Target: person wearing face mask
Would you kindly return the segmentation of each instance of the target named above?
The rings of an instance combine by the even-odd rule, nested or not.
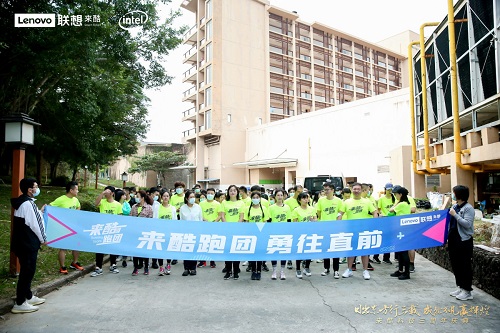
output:
[[[397,200],[397,201],[391,209],[390,207],[390,212],[394,213],[396,216],[407,215],[411,214],[411,210],[410,203],[408,199],[408,191],[405,187],[400,187],[393,192]],[[410,262],[409,257],[407,249],[406,251],[398,251],[397,253],[399,260],[399,269],[390,275],[392,277],[396,277],[400,280],[410,279]]]
[[[244,214],[240,218],[239,222],[267,222],[270,217],[267,209],[261,202],[261,193],[256,191],[251,193],[251,205],[248,206],[248,209],[245,208]],[[249,261],[250,266],[252,273],[251,280],[261,280],[262,261]]]
[[[300,205],[294,209],[291,216],[293,222],[317,222],[316,208],[309,206],[310,197],[307,193],[301,192],[297,197],[297,201]],[[296,260],[296,277],[302,280],[302,273],[300,267],[302,260]],[[311,260],[305,260],[305,267],[303,272],[307,277],[311,276],[310,266]]]
[[[177,220],[177,214],[176,210],[174,206],[170,205],[169,200],[170,202],[170,192],[164,188],[160,193],[161,199],[161,205],[153,209],[153,218],[165,220]],[[160,267],[159,276],[170,275],[171,271],[171,264],[172,260],[167,258],[167,263],[163,269],[163,259],[157,259]]]
[[[472,282],[473,274],[472,267],[473,245],[474,223],[475,212],[473,206],[468,203],[469,193],[469,188],[462,185],[458,185],[452,188],[453,195],[452,198],[456,203],[449,211],[451,216],[449,225],[448,238],[447,242],[450,260],[457,288],[458,289],[450,293],[450,295],[461,301],[472,300]]]
[[[178,181],[174,183],[175,193],[175,195],[172,195],[170,199],[170,204],[177,208],[176,209],[178,215],[178,219],[180,219],[180,208],[184,203],[184,199],[185,195],[184,193],[186,186],[184,182]]]
[[[101,194],[96,198],[95,202],[95,206],[99,208],[100,213],[104,214],[123,215],[122,206],[119,202],[114,199],[115,187],[111,186],[107,186]],[[95,277],[99,276],[103,274],[102,265],[103,265],[104,253],[96,253],[96,266],[95,271],[91,273],[90,277]],[[120,272],[117,268],[116,263],[117,256],[114,254],[110,254],[110,263],[109,272],[116,274]]]
[[[203,221],[212,222],[219,222],[221,219],[219,215],[220,203],[215,200],[215,194],[216,192],[214,188],[208,188],[206,192],[206,200],[200,202],[200,205],[202,212]],[[198,267],[206,266],[206,261],[199,261]],[[210,268],[216,268],[216,264],[215,261],[210,261]]]
[[[279,222],[291,222],[291,214],[289,206],[284,204],[284,190],[276,190],[274,195],[275,203],[272,203],[272,200],[269,201],[271,205],[269,209],[270,220],[274,223]],[[271,279],[276,281],[277,277],[277,260],[271,260],[273,273]],[[284,272],[285,264],[285,260],[281,260],[280,280],[287,280]],[[293,269],[293,265],[291,261],[289,261],[289,269]]]
[[[184,201],[184,205],[181,206],[179,212],[180,216],[180,220],[191,221],[203,221],[202,210],[200,206],[195,203],[195,193],[189,190],[185,192]],[[196,260],[184,260],[184,271],[182,276],[196,275]]]
[[[151,187],[149,191],[149,195],[152,199],[152,206],[154,212],[155,208],[157,210],[161,205],[159,201],[159,194],[160,192],[157,187]],[[153,257],[151,267],[153,269],[157,269],[159,268],[158,263],[158,259]]]
[[[115,192],[115,201],[119,202],[122,206],[122,215],[127,216],[129,216],[131,212],[131,207],[129,203],[126,199],[126,194],[123,190],[117,189]],[[122,267],[127,267],[127,256],[122,255],[121,257],[122,263]]]
[[[342,192],[343,188],[339,186],[335,188],[335,196],[341,199],[343,199]]]
[[[140,190],[137,194],[138,203],[133,206],[131,212],[131,216],[147,218],[153,218],[153,210],[152,206],[153,202],[152,198],[144,191]],[[141,261],[144,266],[144,275],[149,275],[149,258],[133,257],[134,269],[132,275],[137,276]]]
[[[16,313],[27,313],[36,311],[40,308],[37,306],[45,302],[45,299],[34,296],[31,290],[31,283],[36,270],[37,255],[41,245],[45,245],[47,241],[42,212],[46,206],[44,206],[40,212],[33,199],[41,193],[36,180],[31,178],[26,178],[21,180],[19,185],[22,193],[18,198],[11,198],[11,204],[14,209],[14,216],[12,233],[11,250],[18,257],[20,268],[16,290],[16,300],[11,312]]]
[[[194,195],[199,194],[202,192],[201,187],[201,185],[199,184],[195,184],[193,188],[193,192],[196,194]]]
[[[384,187],[384,195],[381,196],[378,201],[378,208],[381,217],[386,217],[391,215],[390,210],[394,205],[396,200],[394,195],[392,192],[394,187],[392,183],[387,183]],[[383,262],[387,264],[392,264],[390,257],[390,253],[383,253]],[[375,254],[372,261],[378,264],[382,264],[379,258],[379,254]]]
[[[289,191],[289,198],[284,201],[284,203],[288,205],[290,208],[290,210],[293,214],[294,209],[299,206],[298,200],[297,199],[300,193],[302,193],[304,189],[302,185],[295,185],[292,191]]]

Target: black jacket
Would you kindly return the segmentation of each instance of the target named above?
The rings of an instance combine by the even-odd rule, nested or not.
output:
[[[14,216],[13,227],[12,239],[11,244],[11,249],[18,257],[23,254],[29,253],[40,249],[41,243],[38,237],[31,229],[26,223],[24,218]],[[29,196],[22,194],[20,197],[11,199],[11,204],[13,208],[17,210],[26,201],[30,200]]]

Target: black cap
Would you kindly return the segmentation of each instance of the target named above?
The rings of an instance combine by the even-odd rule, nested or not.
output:
[[[343,188],[339,186],[338,186],[334,189],[337,191],[341,191]]]
[[[392,189],[392,193],[398,193],[398,192],[402,187],[399,185],[395,185]]]

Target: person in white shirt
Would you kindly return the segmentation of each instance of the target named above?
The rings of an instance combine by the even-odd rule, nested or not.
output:
[[[199,205],[195,203],[195,193],[189,190],[185,192],[184,200],[184,204],[180,208],[179,214],[180,216],[180,220],[191,221],[203,221],[202,213],[202,209]],[[184,271],[182,276],[196,275],[196,260],[184,260]]]

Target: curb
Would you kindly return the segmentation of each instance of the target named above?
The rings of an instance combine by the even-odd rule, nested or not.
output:
[[[42,296],[46,295],[55,290],[79,278],[83,277],[91,272],[95,269],[95,264],[93,263],[84,267],[84,271],[73,271],[70,273],[54,280],[49,281],[45,283],[41,284],[34,288],[32,288],[33,294],[37,296]],[[15,295],[11,299],[0,299],[0,316],[10,312],[15,300]],[[109,256],[106,256],[103,261],[103,264],[109,262]]]

